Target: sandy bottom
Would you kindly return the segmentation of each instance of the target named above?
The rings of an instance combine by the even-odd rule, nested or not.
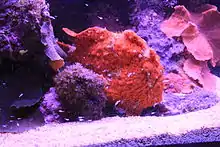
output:
[[[60,124],[50,124],[18,134],[14,134],[8,133],[0,134],[0,147],[10,147],[16,145],[16,147],[23,146],[29,146],[27,147],[36,146],[87,146],[96,145],[101,146],[105,144],[108,145],[118,145],[122,142],[126,144],[130,141],[137,142],[141,140],[144,142],[144,140],[150,139],[151,141],[147,143],[149,145],[179,143],[197,142],[206,141],[220,141],[220,131],[217,129],[220,128],[220,102],[218,104],[208,109],[175,116],[161,117],[150,116],[148,117],[130,117],[118,118],[120,117],[105,118],[101,120],[92,122],[76,122]],[[185,140],[184,142],[183,136],[187,137],[191,140]],[[200,135],[204,136],[202,140],[201,139]],[[163,139],[160,138],[162,134]],[[154,140],[157,139],[158,141]],[[161,141],[166,140],[168,141]]]

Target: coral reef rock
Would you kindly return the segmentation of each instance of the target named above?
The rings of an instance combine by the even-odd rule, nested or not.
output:
[[[166,9],[170,9],[176,4],[175,0],[168,1],[162,0],[164,1],[160,0],[152,1],[154,0],[144,1],[139,1],[137,0],[136,5],[133,6],[138,9],[131,14],[131,22],[133,25],[132,30],[133,30],[141,37],[146,40],[146,41],[149,46],[150,47],[156,51],[156,52],[160,57],[161,63],[164,67],[165,73],[172,71],[180,70],[179,69],[179,67],[177,63],[177,62],[183,57],[178,55],[184,50],[185,46],[180,42],[172,38],[168,38],[160,29],[160,25],[164,20],[169,11]]]
[[[60,122],[62,118],[61,117],[59,114],[59,113],[62,109],[61,104],[58,100],[59,97],[58,96],[56,93],[56,91],[54,87],[51,87],[47,93],[43,96],[43,100],[40,106],[40,110],[44,117],[44,119],[45,123],[56,122]]]
[[[2,0],[0,3],[0,47],[0,57],[8,58],[12,59],[16,61],[18,60],[22,60],[26,61],[32,59],[40,59],[42,62],[42,57],[44,60],[44,55],[46,54],[48,58],[52,61],[52,68],[56,69],[60,68],[64,63],[63,58],[60,56],[65,56],[65,54],[59,46],[57,45],[56,40],[53,34],[53,31],[51,23],[52,16],[50,16],[49,10],[48,6],[44,0],[23,0],[19,1],[11,0]]]
[[[116,106],[125,110],[127,115],[138,115],[142,112],[143,108],[149,107],[162,100],[163,82],[163,68],[160,62],[160,58],[152,49],[148,47],[145,41],[131,30],[127,30],[120,33],[115,33],[111,32],[106,29],[98,27],[93,27],[78,33],[76,33],[66,28],[63,29],[70,37],[74,44],[76,48],[75,52],[70,53],[68,59],[71,63],[76,61],[82,63],[84,66],[93,70],[97,73],[102,75],[108,80],[108,84],[105,88],[109,101],[115,103]],[[67,45],[60,43],[67,51]]]

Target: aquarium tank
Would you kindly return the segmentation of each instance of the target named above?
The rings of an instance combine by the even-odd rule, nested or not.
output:
[[[0,0],[0,147],[22,146],[37,147],[49,146],[54,147],[98,147],[105,146],[114,147],[162,146],[193,145],[206,144],[210,146],[220,141],[220,0]]]

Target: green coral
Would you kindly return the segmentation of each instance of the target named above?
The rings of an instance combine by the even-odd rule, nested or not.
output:
[[[66,117],[74,119],[80,116],[86,117],[84,118],[86,119],[90,119],[94,120],[99,119],[103,116],[103,110],[105,106],[107,100],[104,92],[105,80],[104,78],[90,70],[85,68],[84,68],[81,64],[78,63],[68,66],[62,71],[58,73],[54,80],[55,81],[55,85],[56,91],[59,97],[59,101],[61,102],[63,108],[65,108],[70,115]]]

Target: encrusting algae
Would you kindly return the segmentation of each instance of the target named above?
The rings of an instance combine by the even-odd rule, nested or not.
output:
[[[68,55],[68,62],[78,62],[87,68],[91,69],[95,72],[102,75],[107,79],[108,83],[105,89],[106,94],[109,102],[116,103],[118,107],[124,109],[127,115],[140,115],[143,109],[154,105],[162,100],[162,94],[164,86],[163,83],[163,68],[160,62],[159,56],[150,48],[149,48],[144,40],[133,32],[134,31],[127,30],[121,33],[115,33],[111,32],[106,29],[98,27],[93,27],[85,30],[79,33],[76,33],[66,28],[63,29],[71,38],[76,48],[76,50]],[[67,53],[70,48],[70,45],[58,42],[66,51]]]

